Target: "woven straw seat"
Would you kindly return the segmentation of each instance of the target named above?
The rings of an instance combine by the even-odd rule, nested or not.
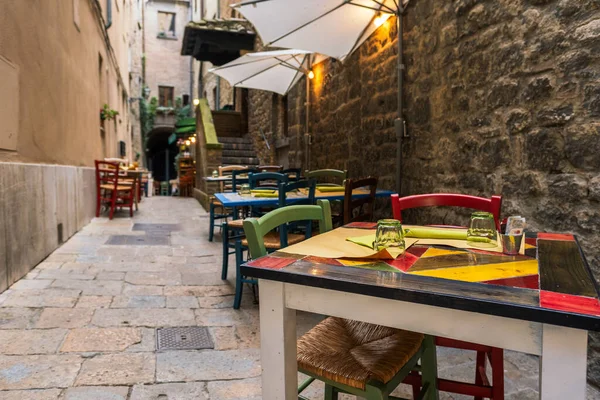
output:
[[[132,186],[118,185],[117,188],[118,191],[125,191],[132,190]],[[110,190],[114,190],[114,185],[107,184],[104,184],[100,185],[101,190],[102,189]]]
[[[222,203],[217,199],[213,197],[212,199],[211,197],[211,203],[214,205],[218,206],[222,206]]]
[[[227,222],[227,224],[229,228],[238,229],[243,229],[243,219],[235,219],[237,220],[232,220]]]
[[[364,391],[368,381],[377,381],[384,384],[390,381],[400,370],[418,351],[424,338],[423,334],[333,317],[329,317],[317,325],[299,339],[297,355],[298,367],[305,371]]]
[[[264,244],[266,249],[279,249],[282,247],[280,241],[280,233],[272,231],[268,233],[264,236]],[[306,239],[304,234],[298,234],[288,233],[288,245],[296,244]],[[248,243],[246,239],[243,239],[241,243],[242,245],[247,247]]]

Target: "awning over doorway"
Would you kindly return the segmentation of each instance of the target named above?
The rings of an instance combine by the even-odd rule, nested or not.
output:
[[[231,20],[203,20],[199,22],[191,22],[186,26],[183,41],[181,54],[184,55],[192,56],[199,61],[206,61],[210,62],[214,65],[219,66],[238,58],[240,55],[240,51],[245,50],[249,51],[254,49],[256,34],[250,27],[249,22],[242,20],[235,19]]]

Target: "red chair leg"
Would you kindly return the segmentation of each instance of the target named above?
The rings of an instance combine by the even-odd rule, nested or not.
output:
[[[504,400],[504,376],[503,349],[497,348],[493,348],[489,354],[490,358],[490,362],[492,371],[492,388],[493,392],[492,396],[492,400]]]
[[[114,215],[115,207],[116,209],[117,192],[113,190],[111,194],[110,210],[109,215],[109,220],[112,220]]]
[[[97,202],[96,215],[97,219],[100,215],[101,205],[102,205],[101,198],[101,190],[102,189],[98,188],[97,195]]]
[[[484,385],[484,380],[483,375],[485,375],[486,367],[486,352],[481,351],[477,351],[476,362],[476,369],[475,384],[479,386]],[[474,397],[474,400],[482,400],[482,397]]]

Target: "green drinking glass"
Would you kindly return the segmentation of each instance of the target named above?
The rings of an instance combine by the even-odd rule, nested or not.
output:
[[[373,248],[378,251],[387,248],[395,248],[403,252],[405,249],[405,243],[403,231],[400,221],[392,219],[384,219],[378,221],[377,226],[375,242],[373,244]]]
[[[497,232],[494,217],[490,212],[474,212],[471,216],[469,228],[467,231],[467,241],[471,246],[485,248],[492,248],[497,246]]]

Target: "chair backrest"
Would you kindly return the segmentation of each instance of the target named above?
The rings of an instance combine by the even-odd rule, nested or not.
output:
[[[258,165],[260,166],[256,167],[257,171],[260,172],[282,172],[283,170],[283,166],[279,165]]]
[[[485,198],[469,195],[440,193],[438,194],[425,194],[402,197],[399,197],[398,194],[392,194],[391,199],[394,218],[398,220],[402,221],[401,212],[403,210],[415,208],[437,206],[449,206],[467,208],[473,209],[481,211],[490,212],[494,217],[497,229],[500,230],[500,216],[502,197],[496,195],[489,198]]]
[[[290,168],[280,171],[284,174],[287,175],[290,181],[296,181],[300,180],[301,176],[301,172],[302,173],[300,168]]]
[[[312,178],[316,179],[319,185],[326,185],[331,186],[338,185],[342,185],[344,180],[347,178],[347,170],[323,169],[319,169],[321,170],[305,171],[305,178]],[[333,180],[339,182],[330,182]]]
[[[293,202],[294,205],[315,205],[315,196],[316,182],[313,178],[309,180],[302,180],[294,182],[286,183],[279,183],[279,207],[284,207],[288,205],[287,198],[286,194],[292,191],[295,191],[299,189],[308,189],[308,195],[306,199],[300,199],[302,200],[294,199]]]
[[[345,182],[344,209],[343,214],[345,224],[358,221],[371,221],[373,218],[373,214],[378,178],[374,177],[367,177],[369,178],[355,179],[347,179]],[[352,196],[353,190],[360,188],[368,188],[369,192],[368,197],[357,198]]]
[[[326,232],[332,229],[332,224],[331,211],[329,201],[325,200],[319,200],[317,205],[297,205],[278,208],[266,214],[258,219],[249,218],[244,221],[243,225],[249,248],[252,258],[257,258],[267,254],[266,248],[264,244],[264,236],[269,232],[278,227],[286,224],[290,222],[301,221],[319,221],[320,234]],[[287,234],[286,237],[281,237],[281,247],[287,247]],[[307,231],[307,237],[309,237],[311,232]]]
[[[264,172],[260,173],[248,173],[248,179],[251,190],[252,189],[263,187],[278,189],[281,183],[288,183],[288,177],[283,174],[275,172]]]
[[[100,185],[111,185],[115,191],[118,185],[119,177],[119,163],[115,162],[99,160],[95,160],[95,169],[97,190],[100,190]]]
[[[241,171],[246,170],[249,168],[247,166],[237,165],[229,165],[227,166],[220,166],[218,167],[218,171],[219,177],[229,176],[229,175],[233,176],[233,172],[236,171]],[[230,185],[225,183],[226,182],[220,182],[220,192],[233,191]]]

